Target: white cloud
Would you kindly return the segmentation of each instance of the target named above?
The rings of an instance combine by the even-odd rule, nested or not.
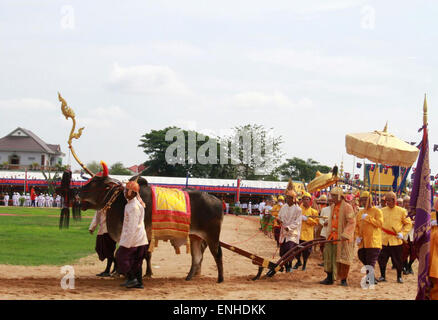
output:
[[[392,75],[393,71],[389,69],[387,64],[366,57],[340,56],[331,56],[322,54],[315,50],[298,50],[287,48],[277,48],[248,53],[249,58],[254,62],[260,63],[266,63],[303,71],[324,74],[332,77],[335,76],[362,76],[366,75],[379,76]]]
[[[157,42],[152,44],[150,48],[159,54],[166,55],[174,56],[179,58],[182,57],[196,57],[201,56],[204,52],[202,49],[189,43],[181,41],[170,41],[166,42]]]
[[[90,110],[90,114],[94,116],[103,117],[108,117],[114,119],[127,117],[128,116],[126,112],[121,108],[117,106],[112,106],[105,108],[101,107],[94,109]]]
[[[117,106],[111,106],[109,107],[99,107],[95,109],[91,109],[88,113],[89,114],[81,119],[79,126],[85,125],[84,126],[93,128],[102,129],[120,126],[121,125],[126,126],[127,124],[132,118],[128,112]]]
[[[48,111],[56,109],[58,107],[54,103],[46,100],[34,98],[22,98],[18,99],[12,99],[0,100],[0,109],[3,110],[31,111]]]
[[[204,19],[210,18],[211,19],[223,18],[240,20],[245,19],[256,19],[263,18],[268,12],[284,12],[293,13],[299,15],[305,15],[326,12],[330,12],[357,7],[365,3],[367,0],[320,0],[302,1],[278,0],[273,2],[268,7],[266,0],[223,0],[219,2],[208,2],[201,0],[174,1],[170,0],[161,0],[155,9],[158,11],[176,12],[180,15],[185,16],[198,17]]]
[[[115,63],[111,73],[109,83],[112,89],[118,90],[124,93],[138,94],[179,95],[187,95],[189,91],[182,81],[179,80],[175,72],[169,66],[151,65],[140,65],[128,67],[122,67]]]
[[[308,98],[302,98],[296,102],[293,101],[287,96],[281,92],[277,91],[272,93],[268,93],[257,91],[249,91],[243,92],[237,94],[232,97],[232,103],[233,107],[257,110],[270,110],[274,109],[291,110],[297,108],[310,108],[312,105],[312,101]]]

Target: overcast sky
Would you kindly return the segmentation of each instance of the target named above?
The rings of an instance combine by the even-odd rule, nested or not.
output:
[[[325,0],[293,1],[224,0],[218,1],[35,1],[1,0],[0,7],[0,136],[6,135],[17,127],[30,129],[48,143],[59,144],[67,155],[63,163],[69,162],[67,143],[71,122],[62,116],[57,95],[58,90],[76,113],[78,126],[86,126],[82,137],[74,142],[75,150],[83,162],[104,160],[109,164],[120,161],[127,166],[142,163],[146,157],[138,145],[144,133],[172,125],[219,134],[235,126],[250,123],[261,124],[283,137],[286,157],[312,158],[330,167],[344,160],[345,171],[352,171],[354,159],[345,151],[345,133],[381,130],[388,120],[389,131],[406,141],[419,142],[424,92],[428,96],[431,149],[438,141],[438,46],[438,2],[432,0],[406,1]],[[431,152],[431,166],[434,174],[438,173],[438,152]],[[79,166],[71,159],[74,169]]]

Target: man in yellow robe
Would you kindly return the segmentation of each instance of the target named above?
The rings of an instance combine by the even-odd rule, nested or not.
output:
[[[352,264],[354,255],[354,234],[356,221],[354,211],[351,205],[345,201],[343,191],[340,187],[334,187],[330,192],[334,202],[331,206],[331,216],[328,222],[327,236],[327,240],[339,240],[338,242],[326,244],[324,250],[324,270],[327,274],[327,278],[319,283],[327,285],[333,284],[337,276],[341,281],[341,286],[348,286],[347,281],[350,265]]]
[[[302,197],[302,204],[300,207],[302,211],[302,221],[300,239],[299,243],[310,241],[314,239],[314,231],[315,227],[319,224],[318,218],[313,218],[318,215],[318,211],[311,207],[311,195],[307,192],[305,192]],[[307,261],[311,253],[311,247],[296,256],[297,260],[298,260],[294,266],[294,269],[298,269],[298,267],[302,265],[302,270],[305,270],[306,268]],[[303,255],[303,263],[301,263],[301,254]]]
[[[385,195],[386,205],[382,210],[383,215],[382,238],[382,248],[378,260],[381,276],[378,280],[379,282],[386,281],[386,267],[389,257],[391,257],[397,271],[397,283],[403,283],[402,276],[402,267],[403,239],[412,227],[412,223],[411,219],[407,217],[407,210],[396,205],[396,196],[394,192],[389,192]]]
[[[358,247],[358,257],[364,266],[372,266],[372,273],[367,271],[367,282],[373,284],[377,284],[375,277],[374,268],[382,247],[382,239],[381,228],[383,224],[383,212],[378,208],[374,207],[368,191],[364,191],[360,196],[360,203],[364,205],[364,209],[360,210],[356,217],[356,229],[355,234]]]

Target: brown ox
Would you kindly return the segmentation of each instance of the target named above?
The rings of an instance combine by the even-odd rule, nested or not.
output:
[[[218,271],[218,282],[223,282],[223,267],[221,247],[219,243],[220,232],[223,219],[223,214],[221,201],[217,198],[204,192],[195,190],[187,189],[189,195],[191,208],[190,243],[192,262],[190,270],[185,280],[191,280],[193,276],[200,274],[204,250],[208,246],[215,260]],[[121,183],[107,175],[97,176],[97,175],[90,179],[86,185],[81,188],[80,194],[82,210],[93,209],[97,210],[102,209],[115,191],[121,188]],[[124,208],[127,201],[121,191],[107,212],[107,228],[110,235],[117,243],[120,239],[124,217]],[[145,229],[150,243],[151,236],[152,212],[152,191],[146,180],[140,177],[138,180],[140,187],[140,196],[146,205],[145,212]],[[151,256],[149,253],[147,259],[146,276],[152,276],[151,261]],[[172,244],[177,247],[182,244],[181,239],[170,239]],[[138,177],[133,177],[129,180],[133,180]]]

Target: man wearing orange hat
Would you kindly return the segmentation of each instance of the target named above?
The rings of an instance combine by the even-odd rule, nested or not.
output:
[[[304,192],[302,196],[302,204],[300,207],[302,211],[302,222],[300,240],[299,242],[300,244],[304,242],[314,240],[314,229],[316,225],[318,225],[319,220],[308,216],[318,216],[318,211],[311,207],[311,196],[309,192]],[[311,253],[311,247],[302,252],[303,258],[303,263],[301,263],[301,253],[297,255],[297,262],[294,267],[294,269],[298,269],[298,267],[302,265],[302,270],[306,269],[307,260]]]
[[[327,240],[338,240],[338,242],[330,243],[326,243],[324,250],[324,270],[327,274],[326,278],[319,283],[327,285],[333,284],[337,277],[339,277],[342,286],[348,286],[347,281],[350,265],[352,264],[354,255],[354,244],[355,218],[355,214],[352,206],[345,201],[343,191],[340,187],[334,187],[330,192],[334,202],[331,206],[331,211],[332,213],[328,222]]]
[[[282,256],[288,252],[291,249],[298,245],[300,236],[302,218],[301,217],[301,209],[296,203],[296,195],[295,191],[291,190],[286,190],[286,204],[281,208],[278,217],[279,222],[280,220],[281,226],[280,235],[279,239],[280,245],[280,256]],[[291,266],[292,262],[288,261],[285,265],[286,269],[286,272],[291,272],[292,270]]]
[[[125,274],[127,281],[121,285],[130,288],[143,288],[142,277],[142,263],[147,253],[147,239],[144,222],[144,204],[139,196],[140,187],[136,181],[131,181],[126,184],[125,193],[125,197],[128,201],[125,207],[123,226],[118,249],[116,257],[120,273]]]
[[[402,249],[403,240],[406,235],[412,228],[412,221],[407,215],[407,210],[396,205],[396,194],[393,192],[389,192],[385,195],[386,205],[382,210],[383,215],[382,238],[382,248],[378,260],[381,276],[378,280],[379,282],[386,281],[386,265],[390,256],[397,270],[397,283],[403,283],[402,276],[402,259],[403,247]]]

